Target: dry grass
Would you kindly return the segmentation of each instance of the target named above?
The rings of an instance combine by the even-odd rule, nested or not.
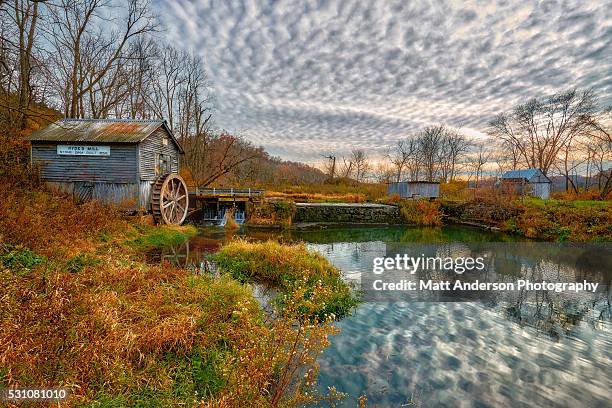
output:
[[[457,220],[474,222],[499,228],[505,231],[522,235],[531,238],[556,241],[568,240],[577,242],[596,241],[612,241],[612,206],[609,201],[581,200],[559,200],[555,199],[543,200],[531,197],[521,197],[504,194],[494,191],[480,192],[474,199],[463,201],[442,200],[441,204],[444,214]]]
[[[4,184],[2,189],[3,200],[0,200],[1,227],[2,241],[18,244],[25,244],[30,248],[42,254],[49,255],[55,255],[58,250],[65,256],[72,256],[84,251],[94,251],[93,239],[100,233],[111,233],[125,227],[125,223],[119,217],[115,210],[95,202],[91,202],[80,206],[75,205],[69,196],[63,195],[54,195],[41,191],[24,191],[17,185]]]
[[[581,189],[577,192],[572,191],[554,192],[551,194],[551,198],[554,199],[568,201],[587,201],[591,200],[596,201],[606,201],[601,199],[601,195],[599,191],[595,189],[583,190],[585,189]],[[612,196],[607,201],[612,203]]]
[[[404,220],[409,224],[413,225],[434,226],[438,226],[442,225],[442,219],[443,215],[440,208],[440,203],[437,201],[433,201],[421,199],[422,200],[402,200],[399,202],[400,212]]]
[[[361,203],[366,201],[366,195],[361,193],[330,194],[314,193],[290,193],[274,191],[266,191],[265,196],[267,198],[289,199],[298,202],[340,202]]]
[[[279,198],[292,200],[298,202],[350,202],[354,203],[367,202],[373,202],[386,197],[386,185],[382,183],[360,183],[344,181],[341,180],[336,183],[314,184],[310,184],[295,186],[269,186],[266,192],[266,196],[272,198]]]
[[[68,386],[73,394],[67,406],[94,405],[100,407],[147,406],[291,406],[307,398],[305,392],[312,387],[299,374],[315,363],[316,356],[327,345],[327,336],[335,331],[328,320],[316,324],[296,319],[296,313],[314,313],[316,302],[307,304],[312,310],[296,309],[305,295],[296,290],[286,299],[284,311],[274,323],[266,324],[250,288],[229,277],[218,279],[191,275],[184,270],[165,265],[144,264],[138,255],[142,249],[176,236],[162,229],[135,224],[109,208],[93,203],[76,205],[64,196],[8,188],[1,193],[10,199],[0,202],[0,278],[3,283],[0,313],[0,386]],[[322,287],[318,296],[329,295],[329,290]]]
[[[612,206],[610,202],[592,201],[572,201],[528,199],[515,202],[518,208],[518,216],[506,221],[503,225],[505,229],[518,232],[528,237],[541,239],[562,241],[566,240],[579,242],[592,241],[612,241]]]

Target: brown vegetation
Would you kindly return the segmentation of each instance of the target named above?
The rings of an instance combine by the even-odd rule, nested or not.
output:
[[[471,200],[464,201],[442,200],[441,208],[447,218],[453,221],[465,221],[491,227],[495,227],[507,232],[516,233],[531,238],[547,240],[566,240],[582,242],[587,241],[612,241],[612,206],[610,201],[551,200],[544,200],[528,197],[515,197],[499,194],[489,193],[477,195]]]
[[[291,225],[296,210],[295,206],[292,202],[271,200],[251,205],[250,214],[247,224],[248,226],[261,227],[280,227],[285,228]]]
[[[260,309],[249,288],[228,277],[217,279],[194,275],[168,265],[149,265],[141,261],[140,250],[165,241],[174,234],[173,230],[140,225],[119,215],[111,208],[92,203],[77,205],[67,198],[42,191],[24,191],[5,182],[1,184],[5,199],[0,204],[0,277],[3,282],[0,313],[0,386],[68,386],[72,394],[69,406],[96,402],[104,406],[177,406],[201,404],[207,406],[294,406],[297,402],[323,398],[313,393],[316,357],[327,344],[327,336],[335,332],[329,321],[304,321],[297,318],[298,314],[318,314],[317,302],[304,303],[305,294],[296,289],[284,301],[278,319],[265,324]],[[316,295],[331,294],[331,288],[319,287]]]
[[[442,225],[442,218],[443,214],[440,210],[440,206],[438,201],[422,200],[400,200],[399,205],[401,214],[406,223],[411,225],[438,226]]]

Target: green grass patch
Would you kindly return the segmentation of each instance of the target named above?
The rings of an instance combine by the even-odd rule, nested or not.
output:
[[[600,200],[570,200],[548,199],[545,200],[537,197],[530,197],[532,196],[519,199],[517,201],[526,205],[530,205],[543,208],[547,207],[552,208],[558,207],[579,208],[605,208],[610,207],[611,203],[610,201]]]
[[[89,266],[94,266],[100,263],[100,261],[93,257],[86,254],[80,254],[71,258],[66,262],[65,266],[65,270],[72,273],[78,273],[84,271],[82,270]]]
[[[197,229],[192,226],[171,227],[167,226],[148,227],[141,226],[136,233],[137,236],[126,241],[127,245],[139,251],[147,251],[152,249],[175,245],[179,245],[197,233]]]
[[[297,307],[305,316],[322,320],[331,315],[341,318],[350,313],[358,303],[358,297],[347,283],[343,281],[337,268],[330,264],[328,260],[318,254],[308,251],[304,245],[284,245],[275,241],[259,242],[233,241],[223,247],[213,257],[222,270],[241,282],[257,282],[271,284],[280,288],[285,294],[278,299],[280,305],[284,306],[287,301],[296,301],[304,304]],[[299,300],[294,298],[295,293],[299,293]]]
[[[214,349],[203,350],[199,348],[195,348],[192,352],[187,355],[168,354],[167,358],[168,362],[174,366],[174,380],[172,393],[175,398],[184,400],[193,399],[196,395],[198,399],[209,399],[217,395],[220,390],[226,385],[227,381],[224,376],[222,369],[223,363],[227,358],[224,352]]]
[[[29,249],[24,247],[7,245],[2,245],[0,248],[0,264],[12,271],[16,274],[21,276],[26,275],[36,266],[46,261],[46,258],[37,254]]]

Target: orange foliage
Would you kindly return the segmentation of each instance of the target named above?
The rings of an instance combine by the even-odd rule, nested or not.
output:
[[[468,191],[467,188],[467,181],[459,180],[455,180],[450,182],[440,184],[440,196],[444,198],[451,199],[466,199]]]
[[[400,212],[402,216],[407,223],[415,225],[434,226],[442,225],[442,217],[443,215],[440,209],[440,204],[438,201],[420,200],[402,200],[400,203]]]

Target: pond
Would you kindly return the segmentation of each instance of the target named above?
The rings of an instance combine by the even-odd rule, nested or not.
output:
[[[266,239],[271,236],[287,241],[304,241],[313,250],[322,254],[342,271],[347,280],[364,282],[364,277],[372,273],[373,258],[405,253],[485,251],[495,262],[495,281],[510,281],[526,277],[579,282],[586,280],[601,283],[596,293],[539,292],[485,293],[476,298],[466,299],[454,293],[422,293],[418,296],[382,297],[366,296],[353,315],[337,323],[341,330],[320,358],[319,386],[323,393],[330,385],[349,395],[340,405],[354,408],[360,395],[366,395],[370,406],[527,407],[548,407],[609,406],[612,387],[612,331],[610,311],[610,252],[607,244],[596,246],[561,245],[550,243],[520,242],[516,237],[459,226],[448,226],[441,228],[373,227],[345,228],[312,231],[264,232],[239,232],[253,239]],[[179,255],[179,260],[196,260],[230,237],[219,229],[206,229],[188,243],[189,255],[181,248],[166,252],[164,256]]]

